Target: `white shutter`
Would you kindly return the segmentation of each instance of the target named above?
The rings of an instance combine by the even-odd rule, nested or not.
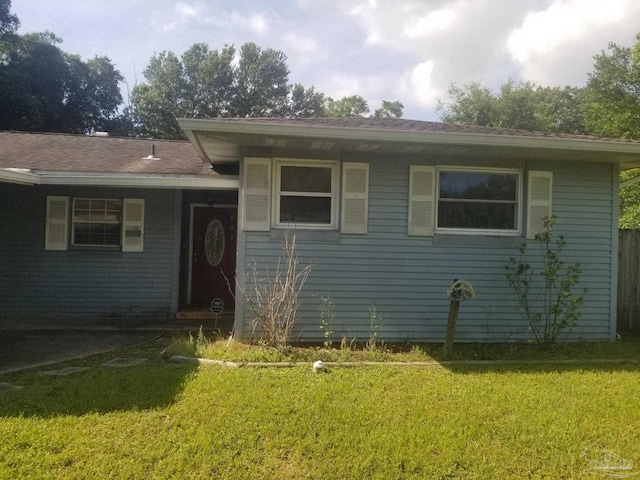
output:
[[[243,168],[242,201],[242,228],[246,231],[270,231],[271,187],[271,158],[262,158],[248,157],[244,159]]]
[[[548,171],[529,171],[528,176],[528,198],[527,221],[527,239],[534,239],[536,235],[544,232],[544,220],[552,215],[551,206],[552,208],[552,172]]]
[[[47,196],[46,213],[45,242],[45,250],[52,250],[63,251],[68,249],[68,225],[69,207],[68,197],[62,196]]]
[[[434,232],[435,186],[435,181],[436,171],[434,166],[427,166],[411,165],[410,170],[409,193],[408,222],[408,235],[421,236],[432,236]]]
[[[144,245],[144,199],[123,199],[123,215],[122,238],[122,251],[127,252],[142,252]]]
[[[347,234],[366,234],[368,229],[368,201],[369,179],[369,163],[364,163],[344,162],[343,167],[342,215],[341,228],[341,232]]]

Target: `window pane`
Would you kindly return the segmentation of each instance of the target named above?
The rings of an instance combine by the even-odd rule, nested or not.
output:
[[[452,172],[440,171],[440,198],[495,200],[506,200],[515,201],[517,198],[517,174],[488,173],[476,172]]]
[[[121,228],[119,224],[81,223],[74,223],[74,245],[101,246],[120,246]]]
[[[517,230],[517,204],[465,202],[449,202],[440,200],[438,207],[438,228],[460,228],[481,229],[504,230]]]
[[[331,193],[332,175],[332,169],[329,167],[309,167],[287,166],[282,166],[280,171],[281,175],[281,192],[303,192],[326,193]]]
[[[90,200],[86,199],[75,199],[74,203],[74,207],[76,210],[80,209],[85,210],[89,210],[90,208]]]
[[[280,222],[285,223],[298,223],[331,224],[331,197],[312,197],[286,196],[282,195],[280,199]]]

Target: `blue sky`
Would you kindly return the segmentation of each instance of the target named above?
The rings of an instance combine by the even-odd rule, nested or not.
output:
[[[316,89],[335,98],[358,93],[368,99],[372,111],[382,99],[403,101],[406,119],[437,120],[438,116],[434,109],[438,98],[446,100],[446,86],[476,80],[495,88],[509,78],[530,80],[550,86],[583,85],[593,64],[592,56],[607,48],[608,42],[631,46],[640,28],[640,2],[635,0],[258,0],[12,0],[12,10],[21,20],[21,33],[50,30],[63,39],[62,49],[87,59],[97,55],[108,55],[131,85],[144,82],[143,71],[153,53],[170,50],[180,55],[195,42],[208,43],[211,48],[220,49],[226,44],[240,45],[249,41],[285,52],[291,72],[290,80]]]

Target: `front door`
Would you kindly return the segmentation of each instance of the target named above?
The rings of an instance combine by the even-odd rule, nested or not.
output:
[[[193,213],[193,223],[191,253],[191,288],[190,303],[198,305],[210,305],[214,298],[221,298],[224,302],[224,310],[233,309],[234,301],[229,285],[235,292],[236,243],[236,220],[237,212],[236,208],[213,207],[194,205],[192,209]]]

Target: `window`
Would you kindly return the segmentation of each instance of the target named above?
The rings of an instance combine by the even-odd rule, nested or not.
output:
[[[76,198],[73,202],[72,227],[72,244],[76,246],[110,246],[119,247],[121,243],[123,201],[118,199],[98,199]]]
[[[473,170],[450,169],[438,169],[437,221],[436,228],[440,232],[477,233],[516,234],[520,232],[521,214],[521,175],[519,171]]]
[[[320,228],[332,228],[337,226],[336,218],[337,200],[337,162],[304,162],[276,161],[276,185],[274,203],[274,214],[276,226],[286,226],[290,225]]]

